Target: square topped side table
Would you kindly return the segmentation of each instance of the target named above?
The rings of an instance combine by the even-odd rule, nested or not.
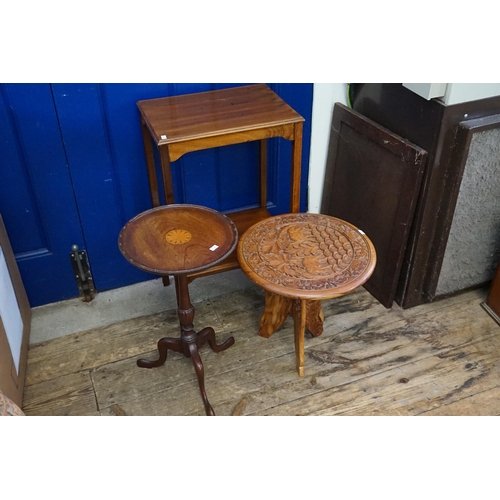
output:
[[[271,216],[267,209],[267,138],[281,137],[292,142],[291,187],[290,213],[299,212],[303,117],[293,109],[265,84],[256,84],[233,88],[139,101],[137,105],[140,112],[142,131],[152,204],[154,208],[160,205],[160,187],[163,191],[166,205],[175,203],[170,164],[186,153],[223,146],[253,141],[260,141],[260,198],[259,207],[226,214],[242,234],[252,225]],[[235,251],[227,259],[212,268],[191,274],[190,281],[196,277],[240,268]],[[154,146],[158,149],[162,172],[161,186],[157,179],[154,156]]]

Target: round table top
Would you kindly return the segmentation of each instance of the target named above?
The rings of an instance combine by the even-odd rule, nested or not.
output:
[[[243,272],[253,281],[266,290],[289,298],[322,299],[338,297],[353,290],[367,281],[373,272],[376,264],[376,253],[373,244],[365,234],[350,223],[327,215],[302,213],[275,216],[261,221],[249,228],[240,239],[238,246],[238,258]]]
[[[138,215],[127,223],[120,232],[118,243],[121,252],[130,263],[145,271],[160,275],[173,274],[184,274],[206,269],[221,261],[233,251],[238,241],[238,234],[234,223],[226,216],[219,212],[209,208],[191,204],[172,204],[151,209]]]

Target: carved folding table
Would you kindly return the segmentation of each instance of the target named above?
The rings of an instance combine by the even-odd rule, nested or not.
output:
[[[351,292],[366,282],[373,273],[376,262],[376,254],[372,242],[362,231],[345,221],[329,216],[307,213],[303,214],[288,214],[271,217],[252,226],[240,238],[237,253],[243,273],[265,290],[265,309],[260,321],[259,335],[267,338],[282,326],[288,315],[293,316],[297,370],[300,377],[304,375],[304,337],[306,328],[316,337],[323,332],[323,315],[321,307],[321,300],[335,298]]]

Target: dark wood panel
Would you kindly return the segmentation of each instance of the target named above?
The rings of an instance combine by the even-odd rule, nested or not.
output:
[[[439,280],[444,272],[443,263],[457,207],[457,204],[468,162],[471,144],[474,134],[494,129],[500,129],[500,113],[489,116],[461,121],[457,126],[451,163],[452,167],[446,179],[446,196],[443,196],[441,203],[441,223],[438,227],[440,234],[434,243],[433,259],[429,264],[429,293],[433,297],[447,295],[438,289]],[[478,166],[480,173],[476,171],[476,183],[477,181],[475,204],[482,207],[480,214],[481,221],[477,220],[473,227],[462,227],[470,239],[481,240],[479,244],[474,246],[474,258],[479,262],[483,262],[482,257],[489,261],[488,267],[491,273],[480,282],[470,283],[469,286],[486,286],[493,275],[496,255],[496,251],[490,254],[492,245],[496,249],[497,220],[493,215],[491,221],[483,212],[489,208],[489,216],[495,213],[495,207],[488,204],[485,193],[487,193],[488,171],[495,172],[495,168],[482,162]],[[489,151],[487,157],[493,159],[495,155],[494,151]],[[459,221],[465,214],[458,212],[457,217]],[[493,190],[492,197],[496,197],[497,192]],[[475,175],[469,171],[469,179]],[[473,268],[468,261],[466,267]],[[490,179],[490,187],[495,185]],[[460,254],[455,254],[455,258],[460,258]],[[464,258],[462,253],[462,261],[469,260]],[[480,174],[482,182],[477,178]],[[462,246],[467,244],[464,239]],[[490,246],[486,246],[489,241]]]
[[[452,210],[456,202],[457,183],[460,179],[460,166],[463,159],[459,156],[465,150],[461,128],[465,122],[485,118],[500,113],[500,96],[447,106],[435,99],[427,101],[398,83],[365,83],[356,84],[353,107],[357,111],[372,120],[413,142],[428,152],[427,166],[425,170],[420,196],[416,208],[395,300],[402,308],[410,308],[434,299],[451,223]]]
[[[365,232],[374,244],[377,254],[377,265],[371,279],[365,284],[365,288],[387,308],[392,306],[420,186],[427,155],[426,151],[337,102],[334,108],[321,212],[346,220]]]

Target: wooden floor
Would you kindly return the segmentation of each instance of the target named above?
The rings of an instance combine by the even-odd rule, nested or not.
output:
[[[480,306],[486,295],[486,290],[478,290],[404,311],[396,305],[387,311],[362,288],[345,297],[324,302],[325,332],[319,337],[306,336],[305,376],[301,378],[296,374],[292,320],[288,318],[283,328],[266,340],[256,334],[264,303],[261,289],[251,286],[243,290],[196,304],[195,329],[214,326],[219,343],[231,334],[235,337],[235,345],[217,355],[207,346],[201,349],[208,397],[217,415],[500,415],[500,327]],[[156,341],[163,336],[178,336],[176,312],[172,310],[33,345],[30,350],[23,410],[28,415],[167,415],[205,415],[191,361],[170,351],[165,366],[148,370],[136,367],[136,360],[141,357],[156,359]]]

